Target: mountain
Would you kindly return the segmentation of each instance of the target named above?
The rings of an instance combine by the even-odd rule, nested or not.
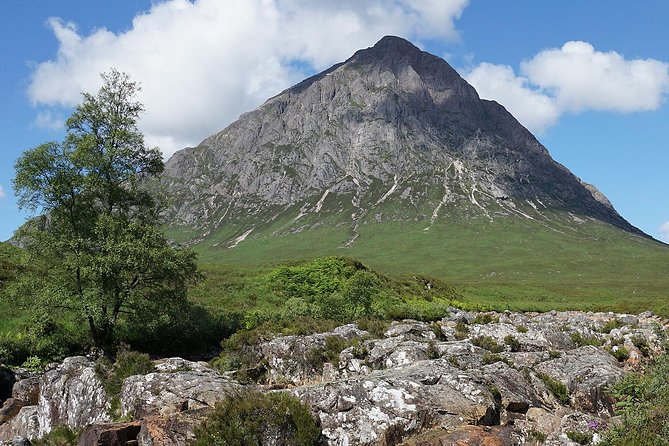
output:
[[[468,277],[457,272],[473,266],[470,277],[479,279],[508,270],[507,263],[550,261],[551,256],[574,255],[577,264],[586,257],[614,255],[612,249],[665,253],[666,249],[620,216],[603,194],[552,159],[546,148],[499,103],[480,99],[476,91],[443,59],[422,51],[404,39],[387,35],[371,48],[358,51],[351,58],[286,90],[195,147],[179,151],[167,162],[163,188],[170,201],[167,217],[173,239],[195,244],[207,260],[227,262],[255,262],[332,253],[358,255],[375,266],[426,272],[455,277]],[[475,266],[475,258],[492,257],[482,269]],[[591,247],[590,255],[577,253]]]

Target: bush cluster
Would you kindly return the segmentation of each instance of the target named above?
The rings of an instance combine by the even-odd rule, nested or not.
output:
[[[610,393],[616,402],[615,406],[616,412],[622,422],[610,426],[603,436],[601,446],[624,446],[628,445],[643,446],[669,446],[669,382],[667,378],[669,374],[669,355],[665,354],[655,359],[645,373],[639,373],[627,375],[614,385]]]
[[[217,405],[215,409],[195,431],[195,438],[190,442],[190,446],[224,446],[280,444],[287,446],[317,446],[322,430],[305,405],[295,398],[285,393],[272,393],[264,394],[248,391],[228,398]]]

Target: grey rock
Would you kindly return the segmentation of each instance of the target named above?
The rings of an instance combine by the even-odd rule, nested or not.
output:
[[[137,418],[145,417],[151,415],[160,415],[167,416],[188,411],[208,411],[227,396],[241,389],[240,384],[225,378],[210,368],[203,368],[199,370],[186,370],[171,372],[158,372],[141,375],[132,376],[124,380],[121,393],[121,407],[122,415]]]
[[[433,425],[450,426],[472,423],[493,425],[499,422],[499,410],[493,397],[483,383],[477,381],[473,376],[453,367],[444,359],[429,361],[421,361],[405,367],[376,371],[359,379],[338,381],[296,388],[291,392],[307,403],[319,418],[328,444],[368,445],[377,444],[396,444],[412,433]]]
[[[109,400],[95,371],[95,366],[94,362],[84,357],[71,357],[66,359],[54,369],[44,373],[40,379],[40,392],[38,402],[39,435],[42,436],[50,432],[55,426],[64,425],[74,428],[81,428],[92,423],[102,423],[111,421],[108,411],[110,406]]]
[[[320,378],[323,372],[322,368],[314,368],[314,364],[308,358],[317,350],[325,347],[327,338],[338,337],[349,340],[366,336],[367,332],[359,329],[355,324],[336,327],[333,331],[311,335],[301,336],[281,336],[260,344],[257,348],[259,359],[267,364],[267,375],[270,383],[281,382],[286,382],[297,385]]]
[[[351,58],[280,93],[199,145],[175,153],[166,164],[164,186],[172,204],[165,217],[173,223],[193,227],[201,239],[223,224],[239,230],[220,245],[233,247],[254,235],[254,229],[279,217],[291,222],[278,231],[291,234],[317,227],[324,214],[351,228],[352,236],[342,244],[355,243],[362,226],[417,217],[429,226],[434,219],[448,217],[447,205],[456,211],[488,217],[495,212],[519,217],[526,211],[544,220],[540,207],[554,208],[597,219],[639,235],[645,235],[625,221],[602,196],[552,159],[545,148],[497,102],[481,100],[475,90],[444,60],[420,50],[401,38],[386,36],[373,47],[356,52]]]
[[[0,442],[12,441],[17,437],[32,439],[40,437],[40,424],[38,410],[38,406],[27,406],[22,408],[21,408],[17,415],[4,424],[0,425]]]
[[[622,377],[624,372],[613,357],[606,352],[594,346],[585,346],[564,353],[562,357],[540,363],[534,368],[537,372],[545,374],[565,384],[569,390],[575,407],[597,414],[607,414],[612,413],[611,406],[612,401],[606,396],[606,389]]]

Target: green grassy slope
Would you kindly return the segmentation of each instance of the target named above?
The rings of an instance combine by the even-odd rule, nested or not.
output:
[[[620,311],[642,311],[649,308],[669,314],[669,247],[655,241],[629,234],[601,222],[589,221],[575,225],[564,216],[555,214],[548,225],[541,221],[497,216],[492,223],[486,218],[438,219],[428,231],[426,221],[391,222],[361,225],[360,238],[351,246],[343,249],[342,244],[350,235],[348,226],[325,225],[295,234],[275,233],[276,227],[260,228],[232,249],[220,241],[229,238],[236,229],[227,227],[224,234],[216,233],[194,247],[200,252],[201,260],[214,275],[217,269],[228,270],[232,265],[255,266],[286,260],[334,255],[343,255],[356,258],[375,270],[395,276],[430,275],[457,286],[467,299],[500,308],[532,310],[567,309],[608,309]]]

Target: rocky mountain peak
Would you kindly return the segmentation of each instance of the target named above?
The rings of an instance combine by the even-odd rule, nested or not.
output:
[[[206,235],[225,226],[231,234],[223,245],[234,248],[262,227],[272,228],[268,234],[291,233],[322,227],[324,219],[332,219],[331,224],[350,226],[350,236],[340,242],[344,247],[357,242],[362,225],[404,221],[423,222],[426,231],[439,220],[456,216],[481,217],[490,221],[508,217],[549,223],[556,214],[566,215],[570,225],[593,219],[607,223],[629,232],[644,235],[621,217],[602,196],[596,196],[569,171],[551,158],[546,149],[502,106],[492,101],[481,100],[476,92],[445,60],[423,51],[404,39],[387,35],[371,48],[357,51],[351,58],[282,92],[215,135],[204,140],[198,147],[179,152],[166,164],[167,190],[174,202],[167,216],[174,224],[187,225]],[[273,227],[275,221],[284,221],[283,226]]]

